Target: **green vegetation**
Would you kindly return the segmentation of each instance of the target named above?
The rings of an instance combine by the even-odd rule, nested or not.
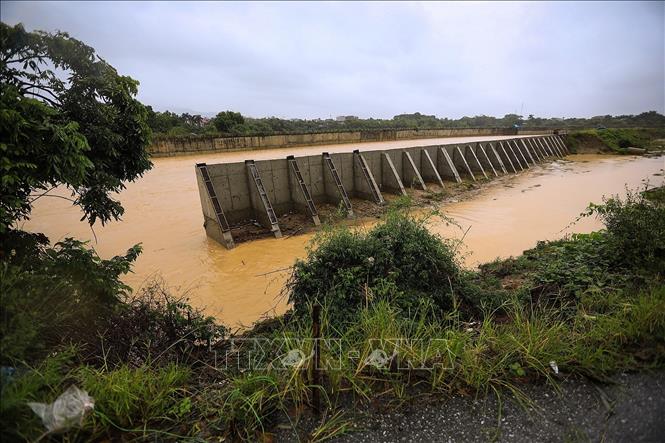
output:
[[[612,151],[621,153],[625,153],[626,148],[632,147],[653,150],[662,150],[662,147],[655,141],[665,138],[665,130],[662,125],[660,127],[648,128],[625,128],[597,129],[574,131],[570,133],[566,136],[566,144],[573,153],[588,151]]]
[[[665,126],[665,116],[653,111],[643,113],[638,115],[600,116],[587,119],[583,118],[537,118],[530,114],[528,118],[515,114],[508,114],[502,117],[485,116],[463,117],[459,119],[449,119],[418,113],[397,115],[390,119],[347,117],[343,120],[329,119],[283,119],[275,117],[255,118],[243,116],[236,112],[228,111],[221,112],[211,119],[186,113],[179,115],[168,111],[156,112],[149,108],[149,125],[161,137],[195,136],[199,135],[212,136],[246,136],[330,132],[408,129],[422,130],[430,129],[467,128],[517,128],[589,128],[606,127],[619,128],[642,127],[653,127],[657,128]]]
[[[128,77],[119,75],[114,68],[96,55],[94,49],[64,33],[27,32],[20,24],[12,27],[0,22],[0,169],[2,176],[0,183],[0,234],[5,233],[13,223],[29,216],[32,203],[60,184],[71,189],[74,204],[79,205],[91,225],[98,219],[103,223],[121,216],[124,208],[111,196],[125,188],[124,182],[135,180],[151,167],[146,148],[150,140],[150,130],[146,122],[146,109],[136,98],[138,82]]]
[[[290,302],[299,316],[306,315],[311,304],[316,302],[328,307],[327,312],[335,322],[356,319],[355,315],[362,307],[379,300],[386,300],[396,307],[405,312],[418,307],[422,301],[431,302],[441,314],[453,307],[453,293],[460,286],[461,272],[452,244],[429,233],[423,220],[418,222],[404,217],[398,210],[388,212],[384,223],[366,233],[343,228],[325,230],[317,239],[306,261],[296,261],[293,275],[288,285]]]
[[[3,428],[18,438],[34,439],[44,431],[26,401],[52,401],[72,381],[95,397],[95,408],[81,426],[65,434],[72,440],[138,437],[164,439],[225,437],[253,441],[287,418],[295,422],[306,412],[316,389],[327,413],[312,426],[301,429],[303,439],[316,439],[348,432],[351,418],[341,415],[348,400],[401,402],[415,395],[466,394],[494,392],[528,402],[520,386],[538,378],[556,385],[560,373],[605,380],[617,371],[665,367],[665,205],[643,196],[659,192],[631,193],[623,200],[612,198],[591,207],[582,215],[600,217],[606,229],[539,244],[519,257],[488,263],[475,272],[459,268],[454,245],[426,231],[427,218],[412,218],[404,207],[393,209],[382,223],[365,232],[330,227],[314,242],[307,258],[295,265],[289,288],[293,310],[280,318],[260,323],[239,337],[229,337],[225,329],[209,334],[214,325],[202,316],[194,323],[187,323],[192,314],[183,302],[167,305],[151,302],[119,303],[122,320],[112,320],[134,346],[132,352],[114,353],[107,351],[118,347],[119,336],[99,334],[105,346],[54,344],[50,355],[38,357],[35,367],[13,360],[18,372],[3,382]],[[317,302],[323,305],[320,329],[325,342],[319,351],[323,369],[318,384],[312,385],[311,308]],[[180,313],[175,321],[163,321],[174,309]],[[152,287],[152,301],[165,295]],[[237,362],[252,362],[255,366],[239,367]],[[231,360],[218,361],[219,355],[231,356]],[[259,351],[250,337],[263,344]],[[141,335],[147,323],[150,336]],[[184,326],[170,335],[174,325]]]

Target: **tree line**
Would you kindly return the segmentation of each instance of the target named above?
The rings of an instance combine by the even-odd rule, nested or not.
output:
[[[177,114],[169,111],[159,112],[148,106],[148,123],[154,133],[166,137],[199,135],[224,136],[246,136],[322,132],[392,129],[431,129],[464,128],[514,127],[533,128],[592,128],[665,127],[665,116],[655,111],[644,112],[638,115],[606,115],[587,118],[543,118],[530,115],[507,114],[501,117],[483,115],[453,119],[418,113],[396,115],[390,119],[347,117],[343,120],[331,119],[286,119],[275,117],[253,118],[231,111],[220,112],[212,118],[187,113]]]

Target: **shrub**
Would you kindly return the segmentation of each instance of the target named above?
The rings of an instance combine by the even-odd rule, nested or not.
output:
[[[566,136],[566,144],[572,152],[578,152],[587,148],[604,151],[616,151],[620,152],[629,147],[648,148],[650,144],[651,140],[665,136],[665,131],[659,128],[609,128],[600,130],[593,129],[587,130],[574,131]]]
[[[604,200],[603,204],[597,205],[591,204],[584,215],[589,216],[594,215],[601,219],[606,228],[611,249],[608,255],[615,266],[630,269],[634,269],[642,267],[661,273],[665,272],[665,206],[659,204],[646,199],[642,193],[628,191],[627,196],[624,200],[614,197]]]
[[[117,305],[113,313],[109,315],[103,329],[99,331],[100,337],[86,349],[88,356],[93,360],[102,361],[107,364],[129,363],[136,366],[148,363],[153,363],[178,361],[182,363],[190,362],[208,351],[208,346],[224,338],[228,331],[225,326],[217,324],[214,318],[206,316],[200,311],[188,304],[187,299],[173,295],[160,281],[155,280],[142,290],[135,296],[128,297],[123,303]]]
[[[439,312],[451,309],[455,290],[460,289],[460,268],[453,249],[449,243],[428,231],[423,220],[417,220],[401,212],[393,211],[388,214],[385,221],[367,232],[353,232],[345,228],[336,229],[328,232],[318,239],[306,260],[297,261],[287,287],[289,291],[289,299],[297,316],[307,316],[310,303],[315,301],[328,306],[330,321],[335,325],[353,319],[360,308],[376,299],[388,300],[395,306],[404,311],[418,307],[422,298],[430,301]]]
[[[187,360],[192,352],[220,339],[227,333],[226,328],[189,305],[186,299],[172,295],[158,282],[153,282],[134,297],[129,289],[119,278],[131,270],[131,265],[141,251],[138,245],[128,251],[126,255],[102,260],[82,242],[67,238],[50,248],[46,237],[17,232],[13,238],[3,241],[3,250],[8,252],[0,264],[0,323],[1,364],[15,364],[19,361],[37,361],[64,343],[79,344],[81,355],[90,363],[118,364],[124,362],[139,366],[160,356],[167,361],[176,359]]]
[[[68,238],[50,247],[45,237],[16,232],[4,237],[2,242],[3,258],[0,262],[0,325],[2,352],[2,364],[8,364],[16,360],[37,360],[61,343],[85,341],[94,336],[123,297],[127,296],[130,290],[119,278],[127,273],[141,250],[139,245],[132,247],[125,255],[102,261],[93,250],[85,248],[85,243]]]
[[[540,286],[559,296],[569,294],[578,294],[591,286],[604,287],[612,284],[619,276],[613,275],[610,271],[610,265],[611,255],[606,234],[595,232],[590,234],[574,234],[568,238],[549,242],[539,242],[536,247],[525,252],[525,256],[531,258],[534,264],[533,282],[534,286]]]

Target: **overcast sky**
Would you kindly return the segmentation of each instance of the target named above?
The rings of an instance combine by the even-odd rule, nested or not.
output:
[[[465,115],[520,113],[541,116],[590,116],[602,114],[635,114],[652,109],[665,113],[665,2],[405,3],[341,3],[267,2],[195,3],[7,2],[1,2],[1,21],[11,24],[22,22],[28,29],[63,30],[90,45],[120,72],[141,81],[139,99],[159,110],[171,109],[180,112],[212,113],[228,109],[248,115],[310,118],[352,114],[364,117],[387,117],[406,112],[418,112],[456,118]]]

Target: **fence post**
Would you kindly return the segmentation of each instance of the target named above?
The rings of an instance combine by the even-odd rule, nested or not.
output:
[[[312,326],[313,348],[314,355],[313,356],[311,379],[312,391],[312,408],[314,413],[318,415],[320,414],[320,391],[319,393],[320,385],[319,373],[320,359],[320,316],[321,306],[318,304],[314,304],[312,308]]]

